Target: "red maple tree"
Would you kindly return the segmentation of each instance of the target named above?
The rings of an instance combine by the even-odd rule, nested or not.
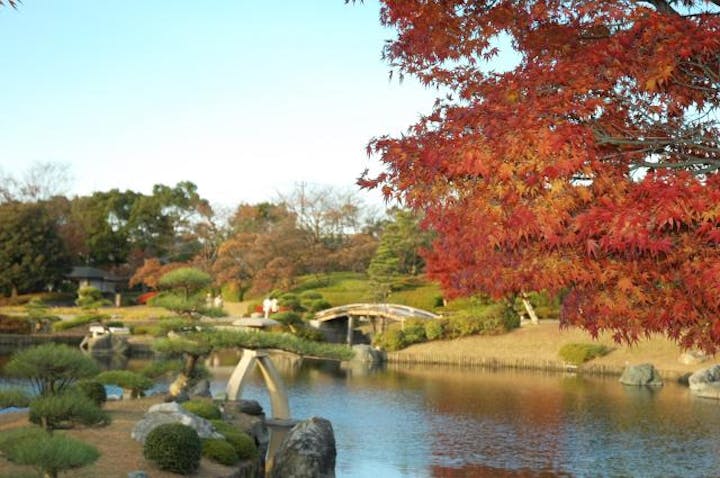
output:
[[[429,274],[440,281],[449,295],[467,295],[482,292],[501,298],[533,289],[563,294],[562,323],[582,326],[594,334],[609,329],[618,340],[633,341],[646,334],[662,332],[686,347],[697,346],[714,353],[720,345],[720,114],[720,1],[665,0],[563,1],[383,0],[380,21],[396,30],[398,36],[386,45],[384,55],[394,70],[449,93],[403,137],[379,137],[369,145],[369,154],[378,154],[386,168],[382,174],[360,178],[361,186],[381,187],[386,197],[394,197],[426,213],[426,226],[437,231],[437,239],[426,257]],[[498,55],[497,40],[508,36],[521,61],[507,72],[490,70]]]

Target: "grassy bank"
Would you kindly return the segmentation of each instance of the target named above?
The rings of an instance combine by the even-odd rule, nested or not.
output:
[[[598,343],[611,349],[610,353],[592,360],[579,367],[580,371],[620,374],[626,365],[649,362],[655,366],[665,378],[672,379],[688,372],[692,372],[720,361],[716,356],[701,364],[687,365],[680,363],[679,358],[683,351],[670,340],[657,336],[644,340],[633,346],[616,344],[608,334],[602,335],[595,341],[587,332],[577,329],[560,329],[558,321],[543,321],[537,325],[529,325],[502,335],[466,337],[449,341],[438,341],[413,345],[396,353],[390,354],[389,359],[397,362],[420,363],[457,364],[473,366],[514,366],[519,368],[560,369],[567,369],[559,355],[559,351],[563,345],[571,343]]]

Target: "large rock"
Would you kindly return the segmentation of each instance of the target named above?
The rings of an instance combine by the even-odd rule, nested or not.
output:
[[[695,372],[688,379],[689,386],[692,393],[697,396],[705,398],[720,399],[720,364]]]
[[[333,429],[331,423],[323,418],[314,417],[299,423],[293,427],[283,441],[274,457],[271,478],[335,478],[336,449]]]
[[[269,445],[269,432],[264,413],[262,408],[256,400],[240,400],[236,402],[232,401],[226,402],[224,408],[224,420],[251,436],[254,440],[258,448],[261,469],[264,469],[264,458]]]
[[[131,433],[132,438],[144,444],[146,437],[153,429],[162,424],[169,423],[181,423],[189,426],[196,430],[201,438],[223,438],[223,436],[217,432],[212,424],[207,420],[191,413],[182,408],[178,403],[173,402],[152,405],[143,418],[143,419],[136,423]]]
[[[246,414],[255,416],[264,415],[263,407],[255,400],[245,399],[241,399],[236,402],[236,408],[238,412]]]
[[[91,355],[95,356],[118,355],[127,355],[129,352],[128,338],[124,336],[120,336],[112,334],[103,334],[105,335],[91,336],[84,337],[81,347]]]
[[[686,365],[693,365],[697,364],[702,363],[708,360],[708,355],[701,351],[687,351],[680,355],[679,362]]]
[[[354,354],[352,361],[354,362],[369,363],[380,363],[384,362],[386,358],[384,352],[376,349],[366,344],[359,344],[352,347]]]
[[[659,374],[652,364],[646,363],[647,364],[634,365],[626,367],[619,380],[623,385],[638,386],[662,386],[663,382]]]
[[[190,398],[199,397],[210,398],[212,397],[209,380],[205,379],[200,379],[194,383],[189,387],[188,394]]]

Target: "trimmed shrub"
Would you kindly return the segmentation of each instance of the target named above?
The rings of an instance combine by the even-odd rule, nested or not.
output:
[[[105,387],[103,384],[97,381],[89,380],[84,380],[77,382],[76,386],[79,391],[90,399],[98,406],[102,406],[107,400],[107,395]]]
[[[110,305],[111,302],[103,298],[102,293],[99,289],[91,286],[83,286],[78,289],[78,297],[75,301],[76,305],[86,310],[93,310],[106,305]]]
[[[100,454],[95,447],[75,439],[59,434],[52,435],[45,433],[45,435],[37,435],[36,432],[31,432],[32,438],[28,437],[19,440],[7,450],[6,456],[9,461],[19,464],[32,466],[41,471],[43,476],[56,478],[62,472],[86,466],[94,462],[99,458]]]
[[[222,416],[221,410],[209,400],[193,399],[181,404],[183,408],[189,412],[199,416],[208,420],[220,419]]]
[[[403,331],[399,329],[391,329],[376,335],[373,344],[388,351],[397,351],[407,346]]]
[[[44,395],[62,392],[79,379],[90,377],[98,373],[98,366],[92,359],[76,348],[72,348],[66,345],[51,343],[21,350],[15,353],[5,367],[5,371],[9,376],[21,378],[28,378],[39,393]]]
[[[471,311],[461,311],[450,317],[448,325],[448,330],[450,337],[455,338],[463,337],[481,333],[484,329],[484,321],[478,317]]]
[[[299,338],[316,342],[324,342],[326,339],[323,333],[316,329],[303,324],[302,326],[296,326],[292,332],[295,336]]]
[[[278,303],[280,307],[286,308],[293,311],[300,312],[304,311],[299,298],[295,294],[289,293],[285,293],[278,298]]]
[[[425,326],[424,321],[418,320],[407,320],[402,330],[403,334],[403,340],[407,346],[412,344],[424,342],[426,341]]]
[[[0,409],[11,407],[16,407],[23,408],[28,406],[31,399],[29,394],[24,389],[18,388],[9,388],[7,389],[0,390]]]
[[[32,426],[18,428],[7,430],[3,430],[0,434],[0,453],[1,453],[7,456],[13,447],[17,445],[21,442],[27,440],[31,442],[35,442],[48,436],[48,432],[41,428]]]
[[[179,360],[166,359],[168,360],[154,360],[143,367],[140,371],[141,374],[151,379],[155,379],[167,375],[177,375],[182,370],[183,366],[182,362]]]
[[[52,326],[54,331],[60,331],[69,329],[81,326],[86,325],[92,322],[99,322],[101,323],[110,316],[103,314],[97,314],[91,313],[87,314],[79,315],[71,319],[54,322]]]
[[[181,474],[189,474],[198,468],[202,454],[202,443],[196,431],[191,427],[178,423],[170,423],[160,425],[151,431],[147,437],[143,449],[143,454],[145,458],[156,463],[159,468]]]
[[[287,326],[296,325],[302,325],[303,323],[301,317],[298,313],[289,311],[287,312],[282,312],[276,313],[271,315],[271,318]]]
[[[99,383],[108,385],[112,384],[131,391],[131,398],[137,398],[142,396],[144,391],[153,386],[153,381],[141,374],[126,370],[110,370],[99,374],[94,378]]]
[[[228,315],[223,308],[210,307],[210,308],[204,307],[199,310],[204,316],[214,318],[226,317]]]
[[[258,454],[257,445],[252,437],[238,428],[228,423],[221,420],[211,420],[217,432],[223,435],[226,441],[232,445],[240,460],[254,459],[257,458]]]
[[[570,343],[563,345],[559,351],[559,356],[567,363],[578,365],[582,364],[597,357],[600,357],[608,354],[612,350],[603,345],[596,344]]]
[[[425,335],[428,340],[437,340],[442,338],[445,332],[445,321],[438,319],[433,319],[425,321]]]
[[[201,293],[188,298],[169,292],[162,292],[155,296],[148,301],[148,304],[155,307],[161,307],[180,315],[189,316],[200,311],[204,306],[204,299]]]
[[[319,299],[315,300],[311,300],[305,308],[310,312],[318,312],[322,310],[328,309],[332,307],[330,303],[324,299]]]
[[[176,317],[159,320],[154,326],[151,326],[150,334],[157,337],[166,336],[170,331],[177,332],[184,331],[195,327],[196,322],[191,319]]]
[[[38,397],[30,402],[29,418],[32,423],[41,425],[48,430],[64,427],[75,424],[81,424],[91,426],[106,425],[110,423],[110,417],[103,411],[89,398],[77,390],[71,390],[60,394]]]
[[[203,456],[215,462],[228,466],[235,465],[239,460],[238,454],[232,445],[227,441],[223,439],[206,439],[202,441],[202,456]]]
[[[316,291],[308,290],[307,291],[303,291],[299,296],[301,300],[306,301],[311,301],[323,298],[322,294]]]

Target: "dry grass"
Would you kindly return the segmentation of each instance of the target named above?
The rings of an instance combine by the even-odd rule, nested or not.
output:
[[[142,455],[142,445],[131,438],[130,434],[135,423],[140,420],[149,406],[160,401],[161,397],[150,397],[144,399],[109,402],[104,407],[112,415],[112,425],[100,428],[82,428],[66,431],[67,434],[97,447],[101,454],[100,458],[95,464],[66,474],[75,478],[126,478],[129,471],[143,470],[154,478],[175,478],[179,475],[157,469],[153,464],[145,460]],[[199,470],[191,476],[199,478],[230,476],[232,469],[203,459]],[[28,425],[27,413],[14,413],[0,416],[0,434],[4,430]],[[0,476],[12,476],[30,469],[15,465],[0,458]]]
[[[665,376],[674,377],[705,367],[717,361],[715,357],[701,365],[686,365],[678,362],[682,351],[676,344],[663,337],[654,337],[644,340],[633,346],[619,345],[607,334],[595,340],[586,332],[579,329],[560,329],[558,322],[549,320],[536,325],[528,325],[504,335],[492,336],[472,336],[449,341],[438,341],[414,345],[397,353],[401,355],[429,355],[451,359],[455,357],[467,357],[493,359],[504,361],[518,360],[537,361],[560,361],[558,351],[566,343],[599,343],[613,349],[608,355],[590,361],[586,366],[604,366],[610,368],[621,368],[628,364],[651,363]]]

